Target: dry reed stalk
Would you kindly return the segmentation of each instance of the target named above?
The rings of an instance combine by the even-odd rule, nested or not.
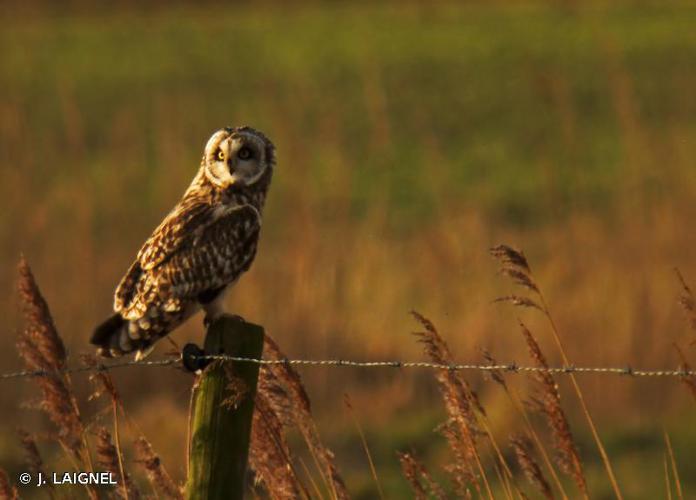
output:
[[[94,400],[99,398],[103,395],[108,396],[112,402],[115,401],[121,407],[121,401],[120,396],[108,372],[103,367],[103,366],[95,356],[91,354],[82,354],[80,357],[83,364],[88,367],[94,369],[94,373],[90,374],[89,379],[95,386],[95,391],[87,399]]]
[[[128,477],[125,468],[121,444],[118,414],[118,402],[116,398],[112,398],[112,409],[114,432],[114,440],[117,456],[120,476],[124,479],[123,486],[123,491],[126,498],[129,496],[129,489],[133,486]]]
[[[299,456],[298,462],[301,466],[304,473],[312,488],[312,491],[316,494],[316,498],[323,498],[323,496],[318,485],[314,479],[308,467],[303,459]]]
[[[344,403],[353,420],[359,435],[365,453],[368,460],[371,473],[381,499],[385,498],[371,454],[362,427],[359,422],[353,411],[353,408],[348,394],[344,394]]]
[[[283,432],[283,425],[279,417],[273,410],[263,389],[259,386],[255,402],[255,411],[253,417],[251,443],[249,453],[249,465],[255,473],[257,484],[262,483],[269,495],[275,499],[298,498],[304,493],[305,497],[309,498],[299,480],[292,465],[292,456]]]
[[[120,452],[112,442],[111,434],[105,427],[101,427],[96,430],[96,459],[99,466],[104,470],[110,472],[117,477],[117,482],[121,487],[117,489],[121,497],[127,500],[140,498],[140,493],[130,478],[129,474],[124,470],[122,457]]]
[[[506,494],[511,496],[511,492],[509,492],[509,483],[511,483],[516,492],[520,493],[520,489],[516,483],[514,476],[502,452],[492,431],[489,419],[485,413],[480,416],[480,423],[483,428],[484,433],[492,447],[494,451],[494,455],[496,460],[496,471],[500,476],[502,473],[501,480],[506,489]]]
[[[311,411],[311,404],[300,377],[296,370],[290,364],[276,364],[268,366],[266,371],[274,379],[273,389],[266,392],[273,396],[270,401],[274,409],[282,416],[284,422],[294,424],[301,433],[322,475],[324,482],[328,484],[328,489],[332,492],[332,497],[341,500],[349,498],[345,483],[339,471],[334,462],[334,454],[321,442]],[[287,359],[273,339],[266,334],[264,346],[264,353],[270,359],[282,360]]]
[[[520,490],[516,482],[513,474],[502,451],[499,446],[492,432],[490,423],[487,416],[482,416],[482,424],[487,437],[494,450],[497,461],[496,464],[496,469],[500,468],[503,476],[503,484],[509,489],[509,482],[516,492],[520,493]]]
[[[683,500],[683,492],[682,487],[672,446],[669,436],[665,429],[663,432],[664,439],[671,465],[672,470],[672,474],[674,478],[676,493],[679,500]]]
[[[514,249],[506,245],[499,245],[490,249],[490,254],[502,264],[501,273],[511,277],[514,283],[523,287],[535,294],[540,302],[529,299],[544,315],[550,327],[554,341],[563,361],[566,366],[570,366],[570,362],[560,337],[559,331],[549,309],[548,304],[540,288],[533,278],[531,268],[522,251]],[[569,377],[592,435],[601,457],[608,477],[614,493],[618,500],[624,500],[607,452],[603,444],[580,387],[574,374],[570,372]]]
[[[181,488],[177,486],[162,464],[160,458],[154,451],[150,443],[144,436],[141,436],[134,441],[134,448],[136,456],[135,463],[139,464],[144,468],[146,475],[154,490],[168,498],[178,500],[183,499],[183,494]]]
[[[84,427],[79,416],[75,411],[71,389],[67,386],[63,377],[55,372],[49,372],[35,379],[42,392],[42,396],[39,406],[56,426],[58,430],[58,439],[81,463],[84,459],[83,452],[83,437]],[[20,341],[18,347],[20,353],[30,367],[28,361],[33,351],[33,346],[25,344]]]
[[[503,484],[506,488],[506,494],[511,495],[509,482],[517,493],[521,494],[519,487],[503,453],[500,448],[491,429],[490,420],[486,414],[481,414],[481,422],[487,437],[494,449],[499,466],[502,470],[503,474]],[[488,377],[501,386],[509,398],[510,392],[501,370],[489,370],[484,372],[484,377]],[[485,361],[490,365],[497,365],[496,361],[486,348],[478,347]]]
[[[25,324],[24,334],[36,347],[45,362],[44,366],[49,367],[54,370],[59,370],[65,367],[66,357],[66,350],[56,328],[48,306],[39,289],[29,265],[22,254],[18,267],[18,291]]]
[[[685,314],[690,327],[696,332],[696,298],[679,270],[675,268],[675,272],[679,281],[681,288],[681,292],[678,300]],[[685,375],[680,378],[681,382],[685,385],[696,401],[696,376],[692,375]],[[681,370],[685,371],[689,371],[691,367],[681,349],[675,344],[674,346],[681,360]],[[695,340],[692,344],[696,342]]]
[[[542,458],[546,467],[551,475],[555,484],[564,500],[568,498],[568,496],[548,454],[538,434],[532,425],[530,418],[518,394],[512,390],[506,391],[513,406],[516,410],[523,418],[527,431],[532,438],[536,447]]]
[[[565,413],[562,409],[557,385],[551,374],[545,371],[538,371],[533,376],[538,383],[541,396],[538,406],[540,411],[545,415],[553,436],[558,457],[558,463],[562,471],[573,478],[584,497],[588,496],[587,487],[580,458]],[[528,346],[531,359],[539,368],[548,368],[547,362],[536,340],[524,324],[520,322],[521,330]]]
[[[691,365],[687,361],[685,356],[682,350],[674,343],[674,348],[675,348],[681,360],[680,369],[684,374],[680,376],[680,380],[686,387],[696,402],[696,375],[686,375],[687,372],[691,371]]]
[[[520,437],[511,437],[510,443],[517,458],[518,463],[525,476],[533,486],[535,486],[544,497],[548,499],[553,499],[554,497],[549,484],[543,474],[540,467],[532,455],[531,446],[529,441]]]
[[[447,440],[450,448],[455,455],[456,462],[448,468],[460,495],[467,494],[469,484],[479,489],[474,464],[480,475],[489,498],[493,497],[490,486],[480,459],[476,439],[482,434],[477,421],[476,411],[485,416],[485,411],[481,405],[476,394],[470,387],[459,371],[442,369],[434,372],[445,405],[448,421],[437,429]],[[425,330],[414,333],[423,345],[426,355],[435,363],[447,365],[453,364],[453,359],[445,340],[440,336],[432,322],[413,310],[412,315]]]
[[[25,323],[17,341],[17,348],[28,369],[45,372],[35,379],[43,394],[39,405],[58,429],[58,441],[72,455],[71,460],[79,462],[74,464],[76,469],[92,470],[91,459],[79,410],[68,376],[60,371],[65,367],[66,355],[63,343],[57,331],[48,306],[42,295],[26,260],[22,257],[18,265],[18,290]],[[94,490],[88,487],[91,496],[95,496]]]
[[[510,478],[503,474],[503,486],[505,490],[506,496],[508,498],[511,500],[515,500],[515,498],[522,500],[526,499],[526,496],[519,486],[516,483],[516,478]],[[500,470],[500,465],[496,467]]]
[[[0,500],[15,500],[19,499],[18,491],[15,486],[11,486],[9,478],[5,470],[0,467]]]
[[[471,496],[471,486],[475,489],[478,497],[483,498],[484,494],[481,489],[476,470],[477,467],[480,474],[483,469],[478,454],[472,459],[469,451],[471,447],[467,440],[463,438],[458,424],[450,419],[436,427],[435,431],[444,437],[448,444],[448,446],[453,455],[454,459],[450,464],[443,468],[449,475],[455,486],[455,491],[459,497],[466,497]],[[488,484],[487,478],[484,478],[484,483]],[[487,497],[492,498],[492,491]],[[489,486],[486,494],[491,490]]]
[[[30,472],[35,473],[43,473],[43,462],[34,438],[29,432],[22,428],[18,428],[17,433],[20,438],[20,442],[25,455],[25,464]]]
[[[411,486],[415,500],[426,500],[433,497],[439,500],[445,500],[447,497],[442,488],[431,476],[423,464],[414,457],[412,453],[404,452],[405,453],[398,452],[397,455],[401,465],[402,473]]]
[[[128,477],[125,471],[120,435],[119,418],[119,408],[125,413],[120,396],[116,389],[112,379],[108,373],[98,361],[96,357],[88,354],[80,356],[85,365],[98,371],[90,375],[89,379],[95,386],[95,392],[90,395],[88,399],[96,399],[103,395],[109,396],[112,414],[114,430],[114,440],[118,462],[120,476],[126,478],[126,482],[123,483],[124,496],[128,497],[128,492],[127,488],[131,486],[128,482]]]
[[[502,371],[497,370],[487,372],[492,380],[502,387],[515,410],[522,416],[528,431],[541,455],[556,485],[561,493],[562,498],[566,499],[567,495],[559,478],[538,435],[532,425],[528,415],[519,397],[515,391],[507,385]],[[481,349],[484,360],[490,365],[498,365],[496,360],[489,351],[485,349]]]
[[[299,428],[300,424],[297,421],[299,416],[296,412],[296,403],[286,381],[279,378],[283,374],[266,366],[260,369],[257,393],[257,400],[262,402],[256,404],[256,410],[263,411],[254,417],[256,422],[265,427],[259,430],[266,432],[265,441],[263,433],[259,437],[259,444],[267,443],[275,446],[275,454],[271,453],[268,455],[278,464],[284,463],[290,478],[296,483],[296,487],[306,498],[310,497],[294,467],[294,458],[287,442],[285,431],[294,428]],[[320,465],[316,450],[311,446],[303,433],[303,437],[308,447],[311,455],[327,490],[333,495],[333,490],[324,468]],[[316,490],[316,485],[311,475],[308,472],[307,476]],[[281,488],[274,488],[280,492],[281,498],[284,489],[281,484]],[[268,447],[269,453],[273,447]],[[304,390],[300,382],[300,389]],[[324,494],[318,493],[320,498]],[[255,431],[254,426],[251,433]],[[269,488],[270,492],[273,488]]]
[[[162,464],[158,455],[153,451],[152,446],[135,423],[128,418],[118,391],[109,373],[94,355],[84,354],[80,356],[84,365],[94,369],[94,373],[90,375],[89,380],[95,385],[95,390],[87,399],[94,400],[104,396],[109,397],[114,425],[114,436],[117,455],[119,459],[119,472],[123,471],[123,462],[119,432],[119,408],[130,427],[135,433],[141,436],[134,441],[134,448],[136,455],[135,463],[141,464],[154,490],[159,491],[167,497],[177,499],[183,498],[182,490],[173,481]]]
[[[696,331],[696,298],[691,289],[687,284],[679,269],[675,268],[676,275],[681,287],[681,291],[678,300],[686,316],[688,322],[692,330]]]
[[[672,500],[672,493],[670,476],[667,461],[667,455],[663,453],[663,464],[665,483],[666,492],[666,496],[667,500]]]
[[[510,479],[505,471],[499,462],[495,460],[494,465],[494,470],[503,491],[505,495],[505,500],[514,500]],[[523,495],[522,491],[516,488],[518,496],[522,496]]]
[[[501,370],[487,370],[484,374],[484,376],[487,376],[496,383],[501,386],[506,393],[510,393],[503,374]],[[483,348],[478,348],[481,354],[484,359],[489,365],[494,366],[498,364],[497,361],[487,349]]]
[[[25,463],[29,472],[36,474],[40,473],[45,476],[45,473],[43,467],[44,463],[37,446],[35,438],[27,431],[24,429],[20,428],[16,430],[20,440],[21,446],[24,451]],[[47,484],[52,488],[52,482]]]
[[[543,312],[541,308],[536,302],[529,298],[517,295],[509,295],[505,296],[499,297],[492,302],[503,302],[510,303],[515,306],[523,307],[527,307],[537,309]]]

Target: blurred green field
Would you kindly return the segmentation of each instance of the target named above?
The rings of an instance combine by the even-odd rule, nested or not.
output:
[[[689,2],[597,4],[587,7],[548,3],[484,6],[410,2],[403,4],[220,5],[152,7],[145,11],[111,5],[103,12],[29,4],[0,6],[0,314],[6,319],[0,364],[5,372],[20,366],[12,348],[18,321],[13,285],[19,252],[26,254],[74,355],[85,350],[89,331],[110,309],[112,291],[139,246],[188,185],[210,132],[224,125],[249,124],[266,132],[277,145],[279,160],[266,211],[260,252],[254,267],[235,290],[229,305],[248,319],[263,323],[291,357],[419,358],[419,347],[408,334],[414,327],[407,313],[413,307],[434,319],[461,360],[478,360],[477,345],[489,346],[500,360],[526,360],[525,347],[516,331],[516,311],[491,307],[490,300],[509,291],[485,253],[489,246],[504,241],[524,248],[547,290],[576,364],[675,367],[679,361],[671,343],[685,346],[693,339],[675,301],[679,289],[670,269],[676,266],[696,285],[693,220],[696,215],[696,6]],[[442,417],[433,383],[427,373],[369,373],[308,369],[303,372],[324,433],[357,498],[374,498],[375,489],[355,431],[342,406],[342,392],[350,393],[374,451],[378,472],[391,499],[406,494],[394,451],[415,446],[434,470],[443,460],[443,443],[430,432]],[[671,433],[686,490],[696,491],[694,404],[676,381],[607,380],[589,376],[581,379],[628,498],[655,498],[664,494],[662,427]],[[179,373],[118,373],[117,379],[129,409],[180,479],[183,469],[183,435],[190,378]],[[18,420],[42,424],[18,402],[31,396],[30,384],[0,382],[0,465],[17,472],[20,462],[13,432]],[[570,396],[567,402],[597,499],[611,496],[593,446]],[[502,437],[515,428],[496,389],[473,376]],[[201,338],[198,319],[173,336],[178,343]],[[524,315],[534,329],[542,323]]]
[[[98,190],[113,167],[124,169],[137,161],[136,181],[147,183],[138,199],[157,203],[160,186],[148,178],[158,179],[169,154],[178,159],[171,168],[193,168],[203,137],[221,123],[250,123],[276,133],[288,174],[301,172],[312,196],[332,199],[333,190],[348,194],[356,210],[385,198],[395,210],[427,214],[440,203],[463,198],[514,220],[603,203],[619,189],[667,190],[665,171],[648,175],[652,161],[640,153],[674,156],[660,165],[667,171],[683,170],[687,151],[674,150],[675,143],[694,127],[693,68],[695,7],[624,8],[575,12],[547,7],[420,7],[416,4],[399,7],[313,7],[267,11],[244,8],[162,9],[145,16],[132,13],[70,17],[58,14],[42,19],[6,17],[3,28],[4,152],[8,161],[29,154],[21,142],[8,140],[11,131],[31,130],[33,161],[60,153],[60,165],[79,160],[73,169],[87,169]],[[119,130],[137,137],[118,162],[110,153]],[[351,166],[350,190],[330,175],[338,150],[340,161]],[[40,171],[42,182],[59,183],[72,171],[48,167]],[[181,148],[167,153],[156,148],[165,139],[165,148]],[[277,180],[286,188],[291,176],[280,175]],[[543,192],[542,203],[529,203]]]

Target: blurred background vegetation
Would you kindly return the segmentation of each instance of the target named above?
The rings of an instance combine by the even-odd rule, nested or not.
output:
[[[73,355],[86,351],[91,328],[111,311],[112,291],[144,239],[178,199],[196,171],[204,143],[212,131],[226,125],[249,124],[266,132],[277,144],[279,161],[266,210],[260,251],[254,265],[232,293],[229,307],[249,320],[263,324],[291,357],[420,358],[408,310],[415,308],[433,319],[461,361],[480,361],[478,346],[489,348],[500,361],[528,360],[515,320],[521,313],[556,363],[550,338],[534,314],[492,305],[492,299],[510,291],[485,250],[502,241],[524,249],[551,303],[573,362],[586,365],[677,367],[676,342],[694,360],[693,340],[677,304],[678,284],[671,269],[679,266],[689,283],[696,284],[696,163],[696,7],[690,2],[634,2],[561,2],[466,4],[418,2],[370,3],[155,4],[143,10],[130,3],[111,2],[98,11],[81,1],[59,7],[46,2],[2,3],[0,11],[0,309],[4,330],[0,360],[3,372],[19,368],[13,341],[18,322],[14,284],[19,253],[26,254]],[[444,441],[432,431],[443,416],[431,375],[420,372],[309,368],[302,371],[323,433],[356,498],[373,498],[376,489],[342,395],[347,392],[366,433],[384,489],[392,499],[406,491],[394,450],[415,448],[433,470],[443,462]],[[662,428],[671,434],[686,491],[696,491],[696,431],[693,402],[676,380],[636,380],[585,375],[580,380],[627,497],[652,498],[664,494]],[[184,476],[185,432],[191,377],[173,370],[133,369],[114,374],[128,409],[178,479]],[[22,468],[14,428],[39,417],[19,403],[32,396],[29,382],[13,380],[0,388],[0,464],[14,472]],[[600,497],[610,491],[595,450],[571,396],[565,400],[585,460],[591,489]],[[477,375],[469,376],[502,436],[518,427],[498,389]],[[202,338],[198,317],[172,336],[178,344]]]

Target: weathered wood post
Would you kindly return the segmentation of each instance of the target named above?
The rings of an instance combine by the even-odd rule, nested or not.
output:
[[[185,494],[187,499],[243,499],[251,427],[259,368],[258,364],[249,362],[213,361],[203,370],[194,387],[192,401],[188,475]],[[259,359],[263,353],[264,331],[261,326],[244,322],[239,318],[225,315],[214,321],[208,329],[204,345],[204,354],[224,354],[229,356]],[[229,386],[232,382],[230,375],[235,379],[235,384],[242,392],[241,398],[231,405],[229,400],[232,395]]]

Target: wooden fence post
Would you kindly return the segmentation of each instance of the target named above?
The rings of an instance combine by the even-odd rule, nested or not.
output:
[[[246,362],[214,362],[206,367],[194,386],[192,401],[188,475],[185,495],[187,499],[243,499],[251,427],[259,368],[258,364]],[[204,354],[223,354],[236,357],[261,358],[265,333],[261,326],[247,323],[236,317],[224,315],[212,323],[208,329],[204,345]],[[230,374],[234,377],[236,386],[244,393],[235,405],[230,405]]]

